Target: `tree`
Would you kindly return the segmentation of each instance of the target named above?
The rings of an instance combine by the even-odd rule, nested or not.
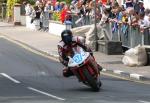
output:
[[[8,0],[7,3],[7,14],[6,12],[7,17],[12,17],[13,15],[13,10],[16,0]]]
[[[66,4],[70,4],[72,0],[58,0],[59,2],[63,2],[61,1],[68,3]]]
[[[7,0],[7,13],[6,14],[8,18],[13,16],[13,10],[15,3],[20,3],[21,5],[23,1],[26,1],[33,5],[35,4],[35,0]]]
[[[35,3],[35,0],[25,0],[32,5],[36,4]]]

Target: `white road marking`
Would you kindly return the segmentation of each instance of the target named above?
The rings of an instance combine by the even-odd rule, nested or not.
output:
[[[64,101],[66,99],[58,97],[54,95],[41,91],[37,89],[30,87],[26,87],[31,90],[42,94],[56,99]]]
[[[133,78],[138,79],[139,81],[140,77],[144,76],[143,75],[135,74],[130,74],[130,77]]]
[[[138,102],[145,103],[150,103],[150,102],[146,101],[139,100]]]
[[[4,36],[0,35],[0,38],[4,38]]]
[[[105,72],[107,70],[104,68],[101,70]]]
[[[21,83],[21,82],[15,79],[4,73],[0,73],[1,75],[7,78],[15,83]]]
[[[124,71],[117,70],[114,70],[114,73],[116,74],[120,74]]]
[[[38,72],[38,75],[46,76],[48,74],[46,72],[42,71],[43,72]]]

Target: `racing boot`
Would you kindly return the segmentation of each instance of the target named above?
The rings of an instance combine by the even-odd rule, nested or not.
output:
[[[68,68],[67,68],[63,70],[63,76],[65,77],[69,77],[74,75],[70,69]]]

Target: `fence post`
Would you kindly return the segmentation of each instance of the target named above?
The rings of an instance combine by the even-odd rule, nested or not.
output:
[[[142,32],[142,47],[144,44],[144,34]]]
[[[135,47],[133,45],[134,38],[132,30],[132,27],[130,25],[129,30],[129,37],[130,35],[129,40],[129,45],[130,43],[129,47],[131,48]]]
[[[122,26],[118,25],[118,41],[121,41],[121,33],[120,35],[121,31],[121,27]]]
[[[96,12],[96,8],[97,4],[96,6],[96,0],[92,0],[94,1],[94,27],[95,39],[95,51],[98,51],[98,42],[97,29],[97,22],[96,15],[97,17]]]

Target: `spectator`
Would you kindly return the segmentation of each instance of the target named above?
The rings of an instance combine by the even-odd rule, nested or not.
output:
[[[26,15],[26,10],[25,10],[27,3],[28,2],[24,1],[23,2],[21,6],[21,15]]]
[[[64,2],[60,2],[60,11],[63,9],[66,3]]]
[[[61,17],[61,22],[64,23],[66,19],[67,20],[70,20],[71,22],[71,17],[69,15],[70,11],[71,12],[68,6],[69,5],[65,5],[63,9],[62,8]]]
[[[139,9],[138,13],[141,14],[139,13],[144,13],[145,10],[144,5],[142,0],[140,0],[139,3]]]
[[[131,0],[126,0],[125,5],[126,3],[126,8],[133,7],[133,1]]]
[[[149,14],[150,16],[150,9],[146,9],[145,12],[144,18],[141,19],[141,20],[143,23],[144,24],[140,26],[143,27],[150,27]]]
[[[144,20],[148,22],[147,26],[149,27],[150,25],[149,26],[149,21],[150,9],[146,9],[145,11],[145,15]]]
[[[117,1],[115,0],[113,3],[109,2],[108,5],[112,6],[119,7],[119,5]]]
[[[128,27],[129,29],[128,21],[129,17],[128,19],[128,15],[127,11],[122,11],[122,25],[121,29],[122,33],[125,38],[128,38]]]
[[[44,31],[48,31],[49,27],[49,17],[50,19],[49,15],[50,16],[49,12],[51,8],[50,6],[51,5],[47,3],[44,8],[43,15],[43,29]]]
[[[122,11],[122,16],[123,14],[122,19],[122,23],[125,24],[123,23],[127,24],[128,23],[128,19],[127,12],[126,11]]]
[[[98,0],[98,4],[97,5],[100,12],[102,15],[102,10],[103,12],[102,7],[102,1],[100,0]]]
[[[56,2],[54,9],[56,11],[60,11],[61,10],[60,3],[61,2]]]
[[[104,9],[103,12],[102,17],[98,25],[100,28],[102,26],[108,21],[109,13],[107,9]]]
[[[48,1],[46,5],[45,9],[48,10],[49,14],[49,19],[51,20],[52,19],[52,15],[54,10],[54,6],[52,5],[51,1]]]
[[[30,16],[32,13],[33,9],[31,5],[31,4],[28,3],[25,8],[26,14],[26,16]]]
[[[131,18],[131,23],[132,27],[134,27],[138,26],[139,15],[138,14],[136,11],[133,11],[133,14]]]
[[[134,9],[136,13],[139,13],[140,6],[139,5],[139,0],[136,0],[134,3]]]
[[[33,21],[36,20],[36,22],[39,22],[39,19],[40,21],[39,25],[40,23],[40,27],[39,30],[41,30],[43,25],[42,24],[41,18],[41,14],[43,10],[42,9],[42,2],[41,4],[38,0],[36,3],[36,7],[35,5],[34,10],[32,13],[32,18],[31,23],[35,22]]]
[[[111,20],[113,21],[113,26],[112,31],[113,33],[118,31],[118,26],[120,23],[122,19],[122,16],[121,7],[118,7],[114,8],[114,10],[115,18]]]
[[[141,32],[143,32],[146,27],[149,27],[149,21],[144,19],[145,15],[146,14],[142,12],[138,15],[140,16],[139,24]]]

